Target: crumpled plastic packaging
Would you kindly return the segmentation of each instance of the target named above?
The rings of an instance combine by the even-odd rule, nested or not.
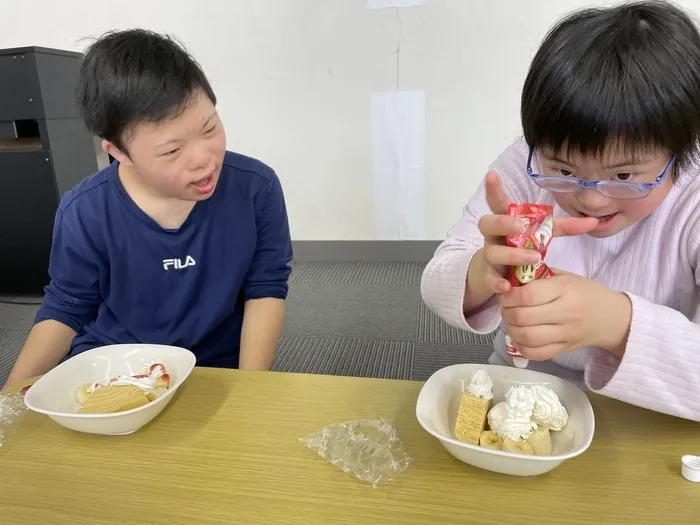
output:
[[[348,421],[323,428],[301,439],[301,442],[344,472],[351,475],[364,482],[371,484],[375,489],[380,483],[391,481],[407,468],[412,460],[406,453],[394,427],[382,418],[368,420]]]
[[[24,396],[21,394],[0,394],[0,448],[4,445],[9,438],[10,432],[17,426],[17,422],[26,411],[27,408],[24,402]]]

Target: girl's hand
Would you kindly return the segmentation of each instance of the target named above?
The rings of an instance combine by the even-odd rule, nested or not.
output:
[[[485,178],[486,200],[493,214],[481,217],[478,224],[479,230],[484,238],[484,247],[475,255],[474,266],[477,271],[473,274],[470,266],[467,285],[467,296],[473,291],[471,285],[486,299],[495,294],[504,293],[512,288],[505,276],[507,266],[522,266],[536,264],[540,259],[539,253],[533,250],[505,246],[505,236],[520,234],[524,229],[524,225],[518,218],[507,216],[507,209],[511,202],[503,190],[498,175],[494,172],[489,172]],[[556,218],[554,222],[553,236],[567,236],[584,234],[592,230],[599,222],[593,218]]]
[[[538,361],[550,359],[559,354],[585,347],[600,347],[622,358],[631,322],[632,305],[625,294],[613,291],[598,283],[576,275],[554,270],[555,275],[551,278],[534,281],[524,286],[514,288],[501,296],[502,317],[508,323],[507,332],[516,348],[528,359]]]

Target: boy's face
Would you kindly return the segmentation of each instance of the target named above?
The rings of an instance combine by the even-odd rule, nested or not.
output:
[[[127,137],[128,156],[118,150],[108,143],[105,149],[123,164],[136,172],[141,183],[158,196],[188,201],[198,201],[208,199],[215,190],[221,170],[226,148],[226,140],[224,128],[213,104],[203,92],[198,92],[186,110],[176,118],[158,123],[145,123],[137,125]]]
[[[544,148],[539,157],[541,168],[544,174],[566,176],[588,181],[611,180],[644,183],[652,183],[665,169],[670,159],[670,153],[659,151],[649,152],[631,155],[622,151],[618,148],[611,148],[601,156],[584,157],[580,156],[570,157],[563,153],[556,154]],[[606,196],[594,189],[582,189],[576,193],[564,193],[552,192],[558,205],[572,216],[587,216],[600,218],[599,225],[589,235],[600,238],[612,236],[653,213],[669,193],[673,184],[670,172],[658,187],[643,199],[617,199]]]

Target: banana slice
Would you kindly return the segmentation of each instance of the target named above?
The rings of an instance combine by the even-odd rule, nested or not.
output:
[[[479,441],[479,445],[486,448],[497,450],[503,450],[503,440],[499,435],[492,431],[482,431],[480,437]]]
[[[161,396],[167,392],[167,388],[162,387],[162,388],[157,387],[152,391],[147,394],[146,394],[149,401],[153,401]]]
[[[549,428],[545,426],[539,426],[530,436],[527,441],[532,448],[535,455],[542,456],[550,456],[552,453],[552,442]]]
[[[534,455],[534,451],[532,446],[525,440],[521,440],[515,441],[507,437],[503,442],[503,451],[526,455]]]
[[[77,400],[81,405],[85,405],[90,395],[88,392],[88,388],[92,385],[88,382],[87,384],[81,385],[76,392],[76,396]]]

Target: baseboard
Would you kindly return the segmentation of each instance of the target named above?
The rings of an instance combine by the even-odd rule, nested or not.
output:
[[[360,261],[383,262],[389,261],[396,262],[428,262],[431,258],[440,241],[293,241],[294,260],[299,261]]]

